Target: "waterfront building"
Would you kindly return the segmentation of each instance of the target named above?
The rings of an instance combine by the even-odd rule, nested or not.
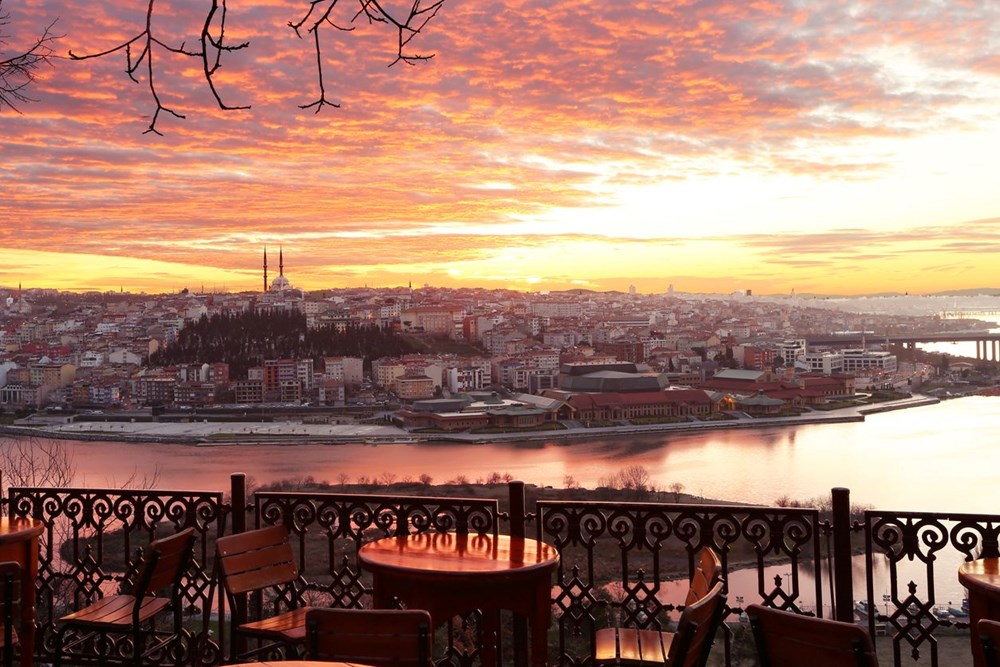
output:
[[[842,353],[829,350],[820,350],[818,351],[809,351],[795,359],[806,370],[819,372],[826,375],[842,374],[845,370],[844,357]]]
[[[868,350],[862,349],[846,349],[841,352],[844,361],[843,372],[853,373],[861,371],[867,372],[873,369],[878,369],[886,374],[895,373],[898,367],[896,356],[886,351]]]

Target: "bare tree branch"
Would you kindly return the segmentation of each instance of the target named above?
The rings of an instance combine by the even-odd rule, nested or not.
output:
[[[34,81],[38,67],[44,63],[49,63],[51,58],[55,57],[51,45],[61,35],[55,35],[52,31],[56,21],[52,21],[27,50],[5,58],[0,50],[0,104],[0,112],[5,106],[20,114],[17,104],[37,101],[27,95],[27,89]],[[0,0],[0,47],[7,45],[6,28],[9,24],[10,15],[3,8],[3,0]]]
[[[65,443],[31,437],[0,437],[0,473],[2,473],[2,494],[6,496],[8,487],[67,487],[72,484],[76,471],[72,456]]]
[[[82,60],[103,57],[124,50],[126,54],[126,74],[137,83],[136,73],[145,62],[147,84],[156,107],[149,126],[145,132],[161,135],[156,126],[162,111],[182,119],[186,117],[163,104],[154,81],[154,46],[172,54],[201,58],[203,66],[203,75],[219,107],[224,110],[250,109],[250,105],[228,105],[223,100],[214,78],[220,68],[225,54],[249,47],[249,42],[229,43],[225,37],[227,9],[225,0],[205,0],[207,10],[199,37],[200,49],[188,50],[183,42],[180,46],[170,46],[154,35],[153,26],[156,0],[148,0],[146,22],[143,30],[134,37],[107,50],[88,54],[68,53],[72,60]],[[401,16],[394,15],[377,0],[357,0],[359,8],[351,19],[352,23],[361,17],[367,17],[369,24],[379,23],[393,26],[397,32],[396,56],[389,66],[401,61],[412,65],[417,62],[431,59],[434,54],[426,55],[406,52],[410,43],[439,11],[445,0],[435,0],[425,7],[417,0]],[[346,32],[354,30],[354,26],[340,26],[333,20],[332,14],[342,0],[298,0],[307,6],[299,21],[291,21],[287,23],[301,39],[311,34],[316,61],[319,96],[314,101],[298,106],[302,109],[314,108],[317,114],[324,106],[339,108],[340,104],[328,100],[324,77],[324,65],[320,30],[327,27]]]

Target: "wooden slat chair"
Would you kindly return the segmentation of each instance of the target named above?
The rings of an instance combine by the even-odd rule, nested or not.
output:
[[[295,594],[289,593],[290,610],[267,617],[247,620],[247,594],[260,595],[268,589],[292,588],[299,574],[287,530],[282,524],[222,537],[217,540],[217,563],[232,612],[231,653],[232,658],[247,658],[278,647],[295,650],[305,643],[305,618],[309,607],[296,607]],[[261,644],[248,650],[242,647],[246,639],[260,640]]]
[[[987,619],[981,619],[976,626],[976,631],[983,651],[983,655],[986,667],[1000,667],[1000,622]]]
[[[877,667],[877,658],[872,640],[865,628],[853,623],[818,618],[758,605],[751,605],[746,609],[756,643],[761,667]]]
[[[598,630],[595,635],[595,661],[599,664],[653,664],[666,662],[668,653],[675,633],[663,631],[625,627],[611,627]],[[716,584],[721,581],[722,563],[714,549],[707,547],[701,550],[698,563],[695,568],[684,603],[686,608],[705,598]]]
[[[2,641],[2,667],[11,667],[13,663],[14,648],[18,641],[15,626],[20,618],[20,592],[22,571],[20,564],[14,561],[0,562],[0,622],[2,622],[2,632],[0,632],[0,641]]]
[[[161,649],[169,650],[170,645],[176,643],[174,650],[175,664],[180,667],[184,658],[182,645],[182,615],[181,582],[191,560],[195,536],[193,528],[187,528],[167,537],[152,542],[148,545],[131,594],[120,594],[105,596],[84,608],[61,618],[56,636],[55,667],[60,667],[65,651],[96,636],[115,634],[132,635],[132,665],[142,665],[143,657]],[[157,615],[165,611],[172,611],[172,628],[170,632],[157,631],[155,623]],[[70,630],[80,635],[67,644],[66,637]],[[101,666],[105,664],[108,657],[103,650],[99,657]],[[146,639],[154,639],[152,645],[145,649]]]
[[[430,667],[433,637],[431,617],[426,610],[390,610],[313,608],[306,614],[307,640],[307,660],[359,662],[374,667]]]

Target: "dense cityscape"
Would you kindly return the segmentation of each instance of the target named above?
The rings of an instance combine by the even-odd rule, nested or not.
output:
[[[698,295],[676,292],[671,285],[661,294],[575,291],[546,293],[425,287],[339,289],[309,292],[292,287],[282,261],[280,274],[260,292],[216,293],[184,289],[175,294],[73,293],[42,289],[0,289],[0,406],[10,421],[31,416],[62,420],[151,419],[169,413],[233,416],[280,414],[305,423],[349,423],[375,419],[421,433],[470,432],[520,432],[582,426],[723,420],[732,416],[791,416],[848,405],[851,401],[902,398],[917,390],[944,395],[989,390],[997,372],[996,354],[976,360],[921,353],[915,347],[889,343],[891,337],[986,331],[991,324],[960,312],[989,312],[995,297],[887,297],[845,300],[751,294]],[[832,334],[855,334],[854,345],[810,344]]]

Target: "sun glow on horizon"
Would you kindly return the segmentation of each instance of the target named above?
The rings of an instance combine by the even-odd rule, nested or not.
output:
[[[697,291],[862,293],[996,287],[996,259],[1000,254],[1000,197],[993,166],[1000,149],[1000,6],[987,3],[962,7],[816,2],[806,10],[791,2],[614,3],[555,0],[544,17],[520,2],[501,2],[493,12],[451,0],[415,41],[434,58],[415,67],[386,67],[394,49],[376,25],[335,36],[327,93],[343,105],[318,114],[298,108],[317,94],[313,60],[287,27],[286,7],[263,0],[247,0],[231,18],[232,28],[253,45],[220,69],[227,102],[252,105],[249,111],[221,112],[189,59],[159,55],[158,95],[187,118],[161,118],[162,136],[142,133],[155,106],[143,79],[137,87],[121,75],[121,57],[76,62],[60,59],[44,70],[22,115],[2,116],[0,175],[6,188],[0,207],[0,282],[77,290],[170,291],[203,283],[258,290],[262,248],[283,246],[290,280],[303,289],[417,283],[555,290],[580,286],[662,292],[670,282]],[[61,48],[97,52],[130,32],[143,13],[76,1],[39,0],[11,11],[19,35],[60,16]],[[157,29],[180,40],[201,28],[187,10],[157,15]]]

